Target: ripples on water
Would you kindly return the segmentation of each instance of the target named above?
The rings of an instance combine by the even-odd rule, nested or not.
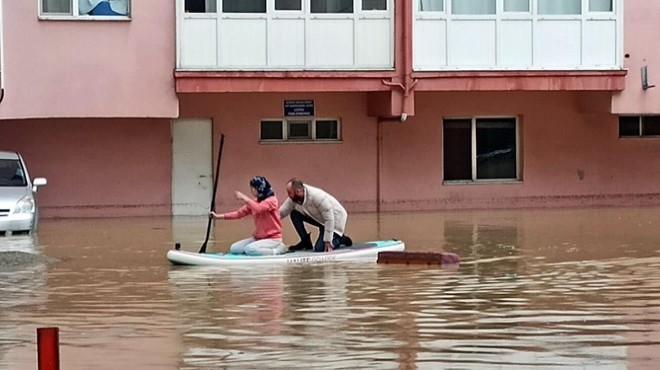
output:
[[[660,238],[652,223],[659,221],[653,210],[637,210],[638,216],[621,218],[616,211],[555,213],[549,212],[458,213],[454,215],[390,216],[374,227],[372,218],[365,216],[354,221],[355,234],[367,239],[377,228],[379,235],[401,234],[409,250],[450,250],[463,257],[459,268],[344,263],[264,268],[196,268],[168,266],[164,254],[181,235],[203,235],[204,222],[196,234],[187,226],[182,231],[164,221],[122,220],[81,221],[83,234],[65,233],[74,226],[66,222],[43,222],[38,244],[31,252],[46,254],[56,261],[18,271],[0,272],[0,369],[35,369],[35,327],[59,326],[63,369],[243,369],[250,368],[309,369],[652,369],[660,359],[657,349],[660,336],[660,249],[656,245]],[[217,227],[215,240],[224,244],[241,236]],[[187,249],[195,249],[200,240],[185,240]],[[0,252],[14,247],[0,240]],[[429,223],[436,226],[431,236]]]

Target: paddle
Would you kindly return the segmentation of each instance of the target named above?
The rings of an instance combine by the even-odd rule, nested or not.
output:
[[[215,211],[215,202],[217,190],[219,175],[221,159],[224,142],[224,134],[221,134],[220,141],[218,158],[216,168],[213,193],[210,207],[210,211],[213,212]],[[201,246],[198,253],[206,253],[207,243],[209,238],[211,226],[213,218],[209,216],[207,227],[205,240]]]

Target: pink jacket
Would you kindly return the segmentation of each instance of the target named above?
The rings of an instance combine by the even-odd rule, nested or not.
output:
[[[282,239],[282,228],[279,210],[279,202],[275,196],[271,196],[260,202],[250,200],[236,211],[223,214],[226,220],[233,220],[243,218],[252,213],[255,225],[255,230],[252,236],[256,239]]]

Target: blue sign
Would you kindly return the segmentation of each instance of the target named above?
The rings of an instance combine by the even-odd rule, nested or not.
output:
[[[284,116],[314,116],[314,100],[284,100]]]

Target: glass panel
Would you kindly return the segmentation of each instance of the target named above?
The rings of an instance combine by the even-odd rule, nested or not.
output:
[[[643,116],[642,119],[642,130],[643,128],[642,136],[660,136],[660,116]]]
[[[471,159],[472,155],[471,150],[471,120],[467,119],[458,119],[456,120],[444,120],[443,137],[443,164],[444,180],[448,181],[455,180],[472,180]]]
[[[420,5],[419,10],[423,12],[428,11],[436,11],[443,12],[444,10],[444,5],[443,7],[444,0],[418,0],[420,1]]]
[[[11,159],[0,159],[0,186],[25,186],[27,185],[23,170],[20,161]]]
[[[71,0],[42,0],[42,12],[45,13],[71,14],[72,10],[71,9]]]
[[[339,139],[338,134],[338,122],[335,120],[316,120],[316,139],[335,139],[333,140]]]
[[[261,134],[260,136],[261,140],[282,140],[283,138],[282,125],[282,121],[261,121]]]
[[[581,14],[581,0],[538,0],[538,13],[544,15],[577,15]]]
[[[590,0],[589,3],[589,11],[592,12],[611,12],[613,11],[613,7],[612,0]]]
[[[185,11],[192,13],[217,13],[216,0],[185,0]]]
[[[477,179],[516,179],[516,134],[515,119],[477,119],[476,124],[477,168]]]
[[[362,0],[362,11],[381,10],[387,10],[387,1],[385,0]]]
[[[619,137],[623,137],[638,136],[640,135],[640,118],[637,116],[619,116]]]
[[[452,8],[451,10],[452,14],[463,15],[473,15],[496,14],[496,0],[452,0]]]
[[[301,10],[301,0],[275,0],[275,10]]]
[[[223,0],[222,4],[223,8],[223,13],[266,13],[266,0]]]
[[[311,0],[311,13],[353,13],[353,0]]]
[[[288,127],[289,131],[288,132],[288,138],[296,140],[297,139],[311,139],[311,122],[307,121],[303,122],[289,122]]]
[[[529,0],[504,0],[504,11],[507,12],[529,12],[530,9],[529,4]]]

